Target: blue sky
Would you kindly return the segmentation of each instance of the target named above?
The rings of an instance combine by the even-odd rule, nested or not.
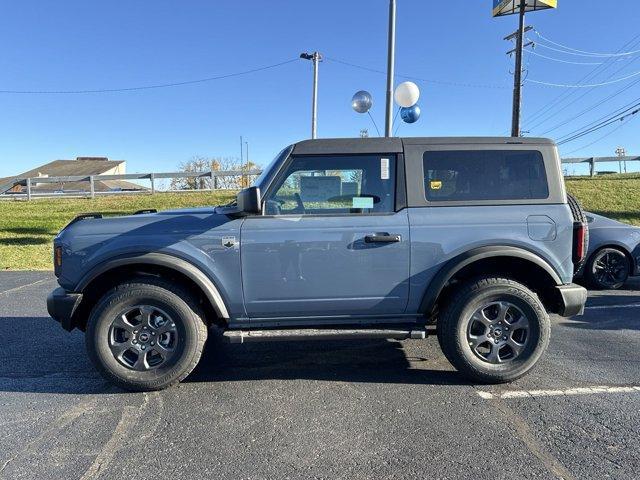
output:
[[[380,128],[384,125],[385,75],[346,66],[335,59],[381,70],[385,68],[388,0],[271,0],[228,0],[46,1],[4,2],[0,25],[0,90],[75,90],[115,88],[185,81],[241,71],[294,59],[303,51],[319,50],[327,57],[320,70],[319,137],[357,136],[362,127],[376,134],[369,119],[350,110],[350,99],[355,90],[368,89],[376,102],[372,111]],[[96,155],[128,160],[128,172],[171,170],[194,155],[239,156],[239,135],[249,140],[252,160],[263,165],[284,145],[310,136],[311,63],[300,60],[277,68],[244,76],[186,86],[121,93],[69,95],[39,94],[0,94],[0,176],[15,174],[54,159]],[[491,18],[491,0],[398,0],[397,72],[415,78],[422,91],[422,119],[415,125],[401,125],[399,136],[502,135],[509,131],[511,110],[512,62],[505,54],[511,45],[501,39],[516,28],[517,17]],[[529,14],[528,19],[546,38],[584,51],[615,52],[637,35],[638,3],[634,0],[617,0],[615,10],[609,2],[559,0],[559,9]],[[592,90],[570,105],[566,105],[586,91],[581,90],[543,117],[531,134],[539,134],[630,84],[639,78]],[[529,79],[573,85],[596,66],[561,63],[531,56],[528,61]],[[630,153],[640,153],[639,137],[640,120],[634,119],[608,137],[571,155],[609,155],[621,144]],[[640,83],[547,136],[560,137],[640,97]],[[536,124],[526,120],[567,89],[527,84],[524,91],[524,130]],[[603,70],[591,83],[619,78],[640,71],[639,54]],[[568,61],[597,63],[607,58],[571,56],[538,47],[538,53]],[[592,142],[614,129],[615,125],[562,147],[566,154]],[[459,86],[455,83],[492,86],[497,88]],[[640,49],[640,37],[630,46]]]

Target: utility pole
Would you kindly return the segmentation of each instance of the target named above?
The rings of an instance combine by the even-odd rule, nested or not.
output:
[[[319,63],[322,59],[322,55],[316,51],[312,53],[301,53],[300,58],[307,60],[311,60],[313,63],[314,72],[313,77],[312,108],[312,115],[311,126],[312,134],[311,139],[317,139],[317,122],[318,90],[318,83]]]
[[[244,144],[243,140],[243,136],[240,136],[240,154],[241,152],[240,161],[240,165],[243,165],[243,148]]]
[[[525,27],[525,14],[526,10],[533,11],[557,8],[557,0],[518,0],[500,1],[494,0],[493,5],[493,16],[498,17],[515,14],[519,14],[519,27],[517,31],[504,38],[504,40],[511,40],[516,39],[516,48],[507,53],[510,55],[515,52],[516,56],[515,63],[513,100],[512,113],[512,130],[511,135],[518,138],[522,133],[520,126],[521,109],[522,99],[522,59],[524,47],[534,45],[532,41],[524,45],[524,34],[533,28],[532,26]]]
[[[522,87],[522,60],[524,45],[525,21],[526,0],[520,0],[519,22],[519,26],[517,34],[516,47],[516,53],[514,77],[513,105],[512,108],[512,128],[511,137],[519,137],[521,133],[520,128],[520,116],[522,97],[521,93]]]
[[[246,162],[245,164],[241,164],[241,170],[245,170],[245,176],[244,174],[242,178],[243,184],[243,188],[249,186],[248,177],[246,174],[247,170],[248,172],[249,158],[249,145],[248,140],[246,143],[245,141],[246,151]]]
[[[386,103],[386,110],[385,133],[385,137],[391,137],[393,129],[393,98],[395,59],[396,18],[396,0],[390,0],[389,9],[388,49],[387,76]]]

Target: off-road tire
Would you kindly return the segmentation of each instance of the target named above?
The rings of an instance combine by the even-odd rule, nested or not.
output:
[[[124,282],[108,292],[97,302],[90,315],[87,325],[85,341],[89,357],[96,368],[108,381],[121,388],[132,391],[150,391],[164,389],[178,383],[188,376],[195,367],[200,359],[207,336],[207,330],[202,312],[193,296],[183,288],[161,279],[153,277],[142,277]],[[109,333],[113,321],[120,311],[135,305],[149,305],[159,308],[168,313],[175,324],[177,334],[176,351],[171,362],[154,369],[143,371],[136,371],[127,368],[116,359],[109,346]]]
[[[512,381],[524,375],[532,369],[544,353],[549,343],[550,335],[550,319],[544,307],[535,293],[523,285],[510,279],[494,277],[479,277],[461,285],[443,308],[437,324],[437,333],[440,346],[445,356],[457,370],[475,382],[484,383],[503,383]],[[527,316],[530,326],[529,337],[521,354],[512,360],[504,363],[492,364],[480,359],[470,347],[467,336],[467,330],[471,317],[476,310],[486,304],[499,301],[511,303]]]

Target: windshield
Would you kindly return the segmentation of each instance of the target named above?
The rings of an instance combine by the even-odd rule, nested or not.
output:
[[[276,165],[282,161],[284,161],[291,151],[293,146],[289,146],[284,149],[264,168],[262,172],[257,179],[253,182],[253,186],[259,187],[261,191],[264,191],[268,182],[270,176]]]

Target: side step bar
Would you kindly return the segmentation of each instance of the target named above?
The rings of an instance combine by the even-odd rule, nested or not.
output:
[[[231,343],[235,343],[239,344],[249,342],[324,340],[376,339],[395,339],[399,340],[414,339],[425,339],[427,335],[427,329],[416,329],[412,330],[404,329],[283,329],[279,330],[227,330],[222,335]]]

